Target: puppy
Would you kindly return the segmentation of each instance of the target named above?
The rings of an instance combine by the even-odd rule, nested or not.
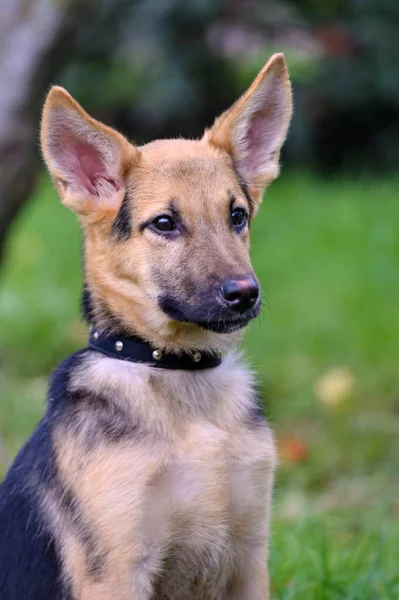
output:
[[[280,150],[286,136],[291,114],[291,90],[283,55],[271,57],[246,93],[198,140],[159,140],[137,148],[119,133],[91,118],[63,88],[52,88],[45,103],[42,126],[43,155],[63,204],[76,212],[84,233],[84,311],[91,328],[89,346],[66,359],[52,374],[45,416],[20,452],[0,489],[0,600],[267,600],[269,587],[267,565],[269,508],[276,459],[273,438],[259,408],[252,375],[234,352],[241,330],[260,312],[260,289],[249,260],[249,230],[267,184],[277,176]]]

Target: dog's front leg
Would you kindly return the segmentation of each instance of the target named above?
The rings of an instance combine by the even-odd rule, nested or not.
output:
[[[267,563],[267,549],[264,545],[254,548],[247,548],[241,557],[240,563],[237,568],[234,576],[228,588],[226,600],[269,600],[269,579]]]
[[[75,579],[73,587],[74,598],[78,600],[150,600],[153,590],[153,580],[155,575],[153,565],[146,559],[139,561],[135,564],[128,560],[123,564],[123,558],[119,555],[118,562],[114,562],[111,557],[106,568],[101,572],[93,576],[87,576],[87,574],[78,581]]]

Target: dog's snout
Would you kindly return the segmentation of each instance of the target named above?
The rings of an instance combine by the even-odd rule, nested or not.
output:
[[[227,302],[230,308],[238,312],[244,312],[254,307],[258,299],[260,291],[259,286],[254,277],[250,276],[248,277],[229,279],[226,280],[222,283],[221,290],[223,297]]]

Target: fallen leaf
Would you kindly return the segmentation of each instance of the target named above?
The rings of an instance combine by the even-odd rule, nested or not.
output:
[[[348,399],[352,395],[355,381],[354,377],[350,370],[346,367],[338,367],[331,369],[321,376],[315,383],[313,387],[314,394],[319,401],[328,406],[334,407],[338,406]]]
[[[293,463],[299,463],[303,462],[307,459],[309,455],[309,451],[308,447],[300,438],[292,437],[288,437],[282,439],[279,444],[279,454],[281,460],[286,461]]]

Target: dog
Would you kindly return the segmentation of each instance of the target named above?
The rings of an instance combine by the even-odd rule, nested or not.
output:
[[[46,414],[18,455],[0,489],[0,600],[266,600],[269,596],[267,560],[270,504],[276,456],[272,433],[262,414],[252,374],[235,351],[243,328],[260,312],[261,292],[249,259],[249,230],[266,186],[278,175],[280,150],[286,137],[292,110],[290,81],[282,53],[273,55],[241,98],[215,121],[200,140],[158,140],[137,148],[119,133],[91,118],[63,88],[53,86],[44,105],[41,138],[44,158],[62,202],[77,214],[84,236],[84,312],[91,329],[89,346],[66,359],[51,375]]]

